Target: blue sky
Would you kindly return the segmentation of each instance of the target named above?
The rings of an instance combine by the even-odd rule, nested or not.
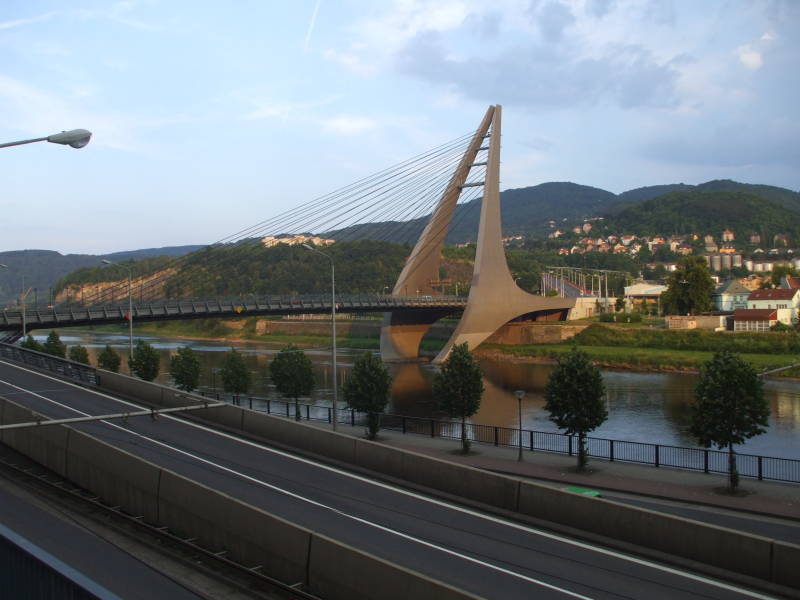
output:
[[[800,2],[793,0],[430,0],[319,0],[210,2],[201,0],[66,1],[6,0],[0,4],[0,143],[80,127],[94,132],[90,146],[78,151],[46,143],[0,150],[3,186],[0,195],[0,250],[43,248],[67,252],[99,253],[147,247],[210,242],[474,129],[490,103],[504,105],[502,189],[567,180],[619,192],[639,186],[675,182],[698,183],[719,177],[800,189],[800,41]]]

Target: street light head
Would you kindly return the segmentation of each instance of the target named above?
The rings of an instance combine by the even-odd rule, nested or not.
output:
[[[0,264],[0,268],[6,268],[6,269],[8,268],[7,265],[3,264]]]
[[[515,393],[516,397],[520,400],[524,397],[526,393],[525,390],[516,390]]]
[[[110,261],[106,259],[102,259],[101,262],[102,263],[108,265],[115,264]]]
[[[48,142],[61,144],[70,146],[77,149],[82,148],[88,144],[91,138],[92,134],[90,131],[83,129],[76,129],[74,130],[66,131],[46,137]]]
[[[305,243],[300,244],[305,248],[311,250],[315,250],[311,246]]]

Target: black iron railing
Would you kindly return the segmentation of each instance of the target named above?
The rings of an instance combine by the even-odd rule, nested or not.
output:
[[[587,437],[585,441],[589,457],[615,461],[684,469],[709,473],[728,473],[728,453],[724,451],[601,438]],[[800,460],[736,453],[739,475],[756,479],[800,483]],[[383,413],[381,417],[381,428],[411,434],[457,440],[461,438],[461,422]],[[523,429],[521,443],[525,451],[543,451],[573,456],[578,452],[578,437],[563,434]],[[295,404],[291,401],[249,396],[234,397],[230,395],[203,391],[202,396],[212,397],[256,410],[291,418],[295,418]],[[506,427],[465,423],[467,438],[473,442],[498,446],[518,447],[520,443],[520,430]],[[298,407],[301,420],[332,422],[332,407],[300,403]],[[337,423],[359,426],[366,426],[366,414],[347,408],[337,410]]]
[[[61,376],[89,384],[96,385],[98,381],[95,368],[86,364],[75,362],[48,354],[0,342],[0,357],[30,366],[49,371]]]

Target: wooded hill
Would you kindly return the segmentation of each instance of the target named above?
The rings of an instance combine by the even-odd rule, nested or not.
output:
[[[600,217],[610,218],[649,200],[676,192],[741,192],[770,202],[800,215],[800,193],[774,186],[746,184],[728,180],[714,180],[695,186],[681,183],[651,186],[633,189],[617,195],[602,189],[568,182],[552,182],[529,187],[501,191],[501,212],[504,236],[523,235],[533,237],[543,237],[553,230],[547,223],[552,220],[556,222],[555,228],[564,229],[580,222],[583,218]],[[398,242],[413,243],[429,219],[427,215],[409,223],[382,222],[360,225],[344,230],[324,233],[328,237],[348,240],[378,237]],[[447,243],[454,244],[476,240],[480,209],[480,200],[474,200],[458,206],[448,232]],[[719,211],[715,221],[712,214],[702,220],[708,231],[721,231],[727,227],[725,211]],[[628,233],[641,234],[633,216],[641,213],[632,213],[624,221]],[[674,226],[669,222],[670,229],[656,233],[673,233]],[[767,215],[765,219],[771,222],[771,217]],[[758,230],[755,223],[751,230]],[[750,210],[741,206],[743,212]]]
[[[601,230],[610,233],[629,233],[639,235],[704,234],[711,233],[718,239],[723,229],[731,229],[736,235],[736,240],[745,240],[750,232],[759,232],[765,244],[771,244],[772,235],[783,232],[796,240],[800,232],[800,213],[751,192],[730,190],[710,191],[695,188],[673,192],[639,203],[605,219]]]
[[[79,254],[70,254],[64,255],[56,251],[34,249],[0,252],[0,264],[6,264],[8,269],[0,269],[0,305],[5,305],[19,296],[23,286],[23,274],[26,288],[36,289],[36,294],[31,290],[30,298],[32,302],[35,294],[43,302],[48,298],[49,288],[54,286],[59,279],[80,268],[100,265],[103,259],[118,262],[134,260],[162,255],[173,256],[180,256],[196,250],[203,246],[189,245],[125,251],[101,255]],[[101,280],[120,277],[120,271],[116,271],[112,274],[103,274]]]

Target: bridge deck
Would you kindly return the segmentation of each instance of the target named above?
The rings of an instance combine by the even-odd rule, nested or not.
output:
[[[322,314],[331,312],[331,296],[309,296],[286,296],[261,298],[207,299],[175,299],[133,304],[132,311],[134,321],[147,321],[270,315],[305,314]],[[128,311],[127,301],[118,304],[86,307],[79,306],[32,307],[23,312],[19,310],[3,310],[0,314],[0,331],[18,330],[22,328],[23,318],[28,329],[104,324],[126,322]],[[432,296],[428,297],[373,295],[343,295],[336,298],[336,311],[340,313],[390,312],[401,311],[435,311],[449,313],[460,313],[466,305],[466,298],[451,296]]]

